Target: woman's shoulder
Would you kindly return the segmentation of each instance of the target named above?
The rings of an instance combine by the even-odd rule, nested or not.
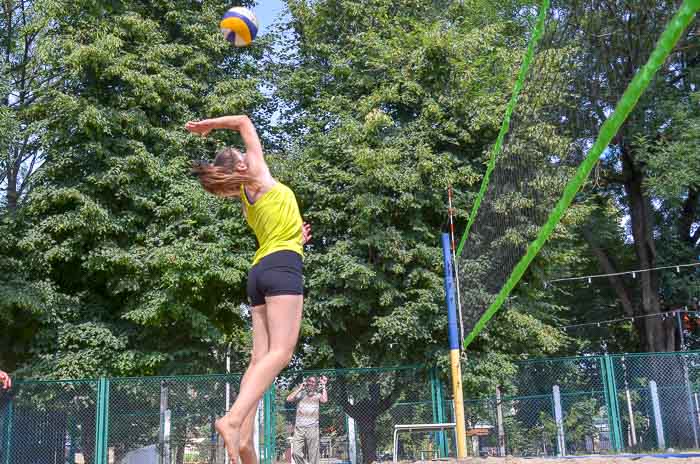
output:
[[[275,180],[275,185],[271,188],[285,194],[294,194],[293,190],[285,184],[277,180]]]

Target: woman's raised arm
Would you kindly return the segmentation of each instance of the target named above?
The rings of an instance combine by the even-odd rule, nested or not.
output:
[[[245,115],[233,115],[216,118],[207,119],[200,121],[191,121],[185,124],[185,128],[191,132],[206,136],[214,129],[226,129],[239,132],[245,145],[247,165],[252,175],[258,174],[267,168],[263,155],[263,151],[261,143],[256,131],[255,127],[249,117]]]

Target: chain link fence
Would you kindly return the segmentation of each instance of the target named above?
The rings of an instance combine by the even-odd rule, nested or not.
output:
[[[278,378],[275,393],[275,462],[303,462],[316,448],[315,435],[309,438],[305,429],[305,403],[296,392],[306,391],[309,379],[325,402],[319,402],[318,445],[321,461],[332,463],[350,463],[392,461],[394,451],[394,430],[397,425],[442,423],[446,416],[443,387],[434,370],[423,367],[406,367],[390,369],[377,368],[369,369],[330,370],[308,372],[287,372]],[[454,455],[454,437],[448,431],[429,431],[417,429],[402,431],[397,452],[400,459],[432,459]],[[326,386],[326,396],[318,385],[322,378]]]
[[[535,360],[519,363],[517,372],[508,384],[500,387],[500,401],[496,400],[496,393],[488,399],[465,403],[467,425],[481,430],[481,435],[472,438],[472,453],[480,455],[554,456],[561,455],[604,454],[619,452],[642,453],[700,449],[700,352],[680,352],[676,353],[652,353]],[[470,423],[470,415],[478,418]]]
[[[528,456],[542,455],[585,454],[608,452],[612,450],[609,441],[610,415],[607,407],[605,357],[585,357],[538,360],[520,363],[517,372],[510,384],[502,386],[505,394],[501,403],[504,418],[503,422],[505,449],[508,454]]]
[[[223,452],[214,427],[215,420],[226,412],[235,398],[240,382],[240,375],[218,375],[210,376],[166,377],[113,379],[109,381],[108,414],[108,424],[106,432],[109,463],[153,462],[164,463],[207,463],[224,462]]]
[[[53,463],[76,462],[93,462],[96,448],[96,413],[98,381],[42,381],[22,383],[2,395],[0,399],[0,464],[27,463]]]
[[[614,379],[616,390],[622,441],[625,448],[634,450],[667,449],[698,449],[700,436],[698,431],[700,382],[700,352],[687,352],[685,353],[668,353],[652,355],[638,354],[619,356],[613,356]]]
[[[700,352],[598,356],[536,360],[519,363],[515,374],[498,389],[464,401],[469,454],[484,456],[510,455],[547,456],[699,449]],[[67,381],[17,381],[11,391],[0,393],[0,464],[228,464],[213,423],[234,401],[239,387],[240,375],[221,375],[132,378]],[[446,377],[433,368],[413,367],[283,372],[265,395],[258,409],[254,440],[262,463],[291,463],[356,464],[398,460],[413,461],[456,457],[454,410]]]

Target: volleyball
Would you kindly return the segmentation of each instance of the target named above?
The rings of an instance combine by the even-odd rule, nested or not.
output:
[[[258,30],[258,23],[255,14],[247,8],[243,7],[232,7],[224,14],[220,24],[220,28],[226,39],[234,45],[238,47],[248,46],[256,37]]]

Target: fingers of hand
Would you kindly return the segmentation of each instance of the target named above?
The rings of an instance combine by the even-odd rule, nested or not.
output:
[[[311,228],[310,224],[306,223],[303,223],[302,229],[302,233],[305,244],[306,243],[310,241],[312,237],[311,232]]]
[[[212,128],[209,124],[204,121],[190,121],[185,124],[186,129],[191,132],[200,134],[202,136],[206,136],[211,132]]]

